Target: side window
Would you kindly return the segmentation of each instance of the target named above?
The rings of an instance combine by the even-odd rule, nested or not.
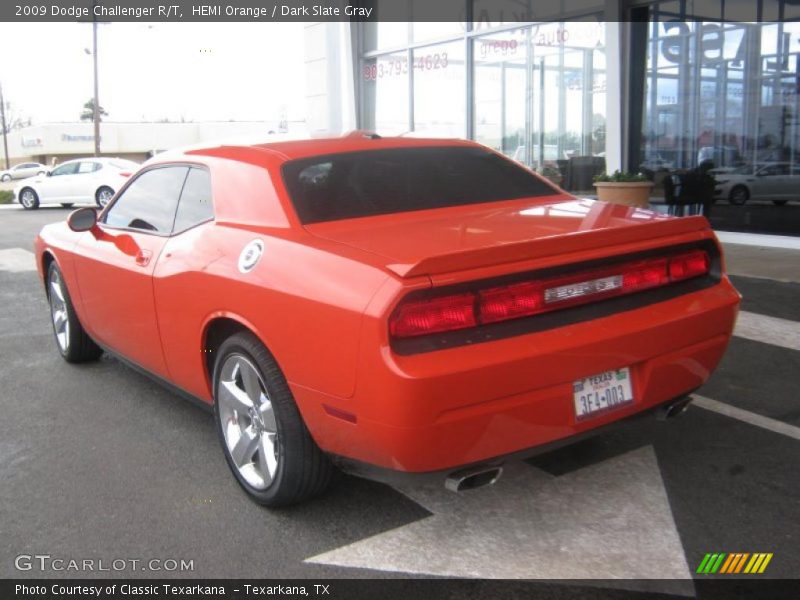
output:
[[[80,162],[77,172],[80,174],[90,173],[96,170],[95,165],[99,163],[89,162]]]
[[[112,227],[131,228],[167,234],[171,233],[180,194],[189,168],[181,165],[174,167],[160,167],[144,172],[131,183],[114,203],[105,216],[104,222]]]
[[[51,177],[59,176],[63,175],[74,174],[77,170],[79,163],[70,163],[62,165],[54,169],[51,173]]]
[[[175,222],[174,231],[180,232],[214,217],[211,191],[210,176],[207,170],[200,168],[190,168],[180,199]]]

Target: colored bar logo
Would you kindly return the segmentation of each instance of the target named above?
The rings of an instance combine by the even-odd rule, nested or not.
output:
[[[707,553],[696,570],[697,574],[762,574],[766,569],[773,556],[773,553]]]

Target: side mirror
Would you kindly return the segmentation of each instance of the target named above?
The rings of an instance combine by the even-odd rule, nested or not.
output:
[[[91,230],[97,224],[97,214],[95,209],[91,207],[85,207],[74,211],[68,217],[67,222],[70,229],[76,232],[82,232]]]

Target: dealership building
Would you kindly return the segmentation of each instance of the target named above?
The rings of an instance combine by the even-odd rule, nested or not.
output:
[[[630,170],[656,174],[691,169],[711,160],[717,168],[771,162],[789,163],[787,176],[800,175],[800,0],[554,0],[550,2],[519,2],[515,0],[463,0],[462,22],[315,23],[306,25],[305,45],[309,126],[316,131],[362,128],[384,134],[466,137],[486,144],[546,174],[559,173],[566,189],[586,189],[597,170]],[[379,19],[386,2],[373,2]],[[522,10],[529,21],[517,20]]]

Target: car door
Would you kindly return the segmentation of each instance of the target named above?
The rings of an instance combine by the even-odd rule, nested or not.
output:
[[[72,187],[79,163],[77,161],[65,163],[57,167],[51,172],[49,176],[45,177],[35,186],[41,202],[69,201],[72,194]]]
[[[219,246],[214,241],[213,222],[214,214],[209,170],[198,166],[192,166],[184,184],[176,216],[173,234],[167,242],[155,268],[154,275],[154,294],[163,348],[172,383],[202,399],[207,393],[204,378],[198,368],[203,365],[198,359],[198,338],[208,312],[203,302],[203,290],[210,279],[205,268],[219,259]]]
[[[771,199],[776,200],[783,200],[792,199],[797,192],[796,181],[790,174],[790,165],[786,163],[775,164],[775,174],[773,178],[771,193]]]
[[[756,173],[753,198],[756,199],[773,199],[778,198],[781,191],[781,187],[783,183],[783,172],[780,164],[771,164],[764,167]]]
[[[78,162],[78,167],[74,177],[71,192],[71,201],[94,201],[95,192],[99,185],[97,184],[99,172],[102,167],[102,162],[87,160]]]
[[[16,171],[12,178],[17,179],[21,179],[30,177],[38,174],[37,169],[38,165],[34,163],[25,163],[16,167]]]
[[[153,285],[153,272],[158,259],[172,231],[178,200],[189,168],[185,166],[157,166],[142,172],[123,191],[106,212],[96,230],[83,234],[78,243],[77,277],[83,309],[90,334],[101,344],[115,351],[134,363],[159,376],[168,377],[156,316]]]

